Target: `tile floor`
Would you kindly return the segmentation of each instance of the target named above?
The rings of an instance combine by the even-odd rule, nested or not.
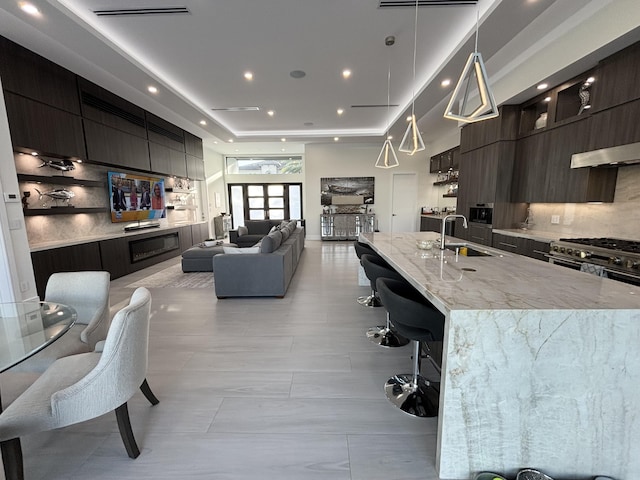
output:
[[[385,323],[385,309],[363,308],[354,299],[370,292],[357,284],[358,261],[350,242],[308,242],[285,299],[264,298],[216,300],[213,289],[150,288],[153,297],[148,376],[149,384],[162,403],[152,408],[139,393],[128,403],[133,426],[142,454],[136,461],[127,457],[112,414],[76,426],[23,438],[26,479],[215,479],[342,480],[437,479],[434,466],[437,419],[415,419],[392,406],[385,398],[382,387],[389,375],[411,372],[411,348],[385,349],[371,344],[363,334],[368,327]],[[178,262],[177,258],[111,282],[111,304],[117,309],[127,301],[133,290],[126,285]]]

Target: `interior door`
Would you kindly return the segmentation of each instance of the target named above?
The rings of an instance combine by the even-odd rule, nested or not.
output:
[[[391,232],[411,232],[418,231],[418,227],[417,186],[417,176],[415,173],[393,174]]]

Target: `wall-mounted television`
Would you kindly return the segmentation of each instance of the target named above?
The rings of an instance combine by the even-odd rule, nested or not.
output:
[[[112,222],[128,222],[154,220],[166,217],[166,212],[164,178],[134,173],[113,172],[109,171],[108,176],[110,209]]]

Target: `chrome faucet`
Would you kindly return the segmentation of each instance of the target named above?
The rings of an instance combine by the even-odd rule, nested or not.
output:
[[[446,215],[442,220],[442,227],[440,243],[440,249],[443,250],[446,248],[445,241],[445,233],[446,223],[448,219],[457,218],[462,218],[463,220],[463,224],[464,228],[468,228],[468,225],[467,220],[465,216],[460,214],[455,214],[457,215]]]

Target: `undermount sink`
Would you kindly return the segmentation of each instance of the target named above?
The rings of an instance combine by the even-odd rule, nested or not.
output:
[[[446,244],[445,247],[449,250],[454,251],[458,250],[458,253],[461,255],[470,257],[475,256],[493,256],[486,251],[479,250],[469,246],[465,244]]]

